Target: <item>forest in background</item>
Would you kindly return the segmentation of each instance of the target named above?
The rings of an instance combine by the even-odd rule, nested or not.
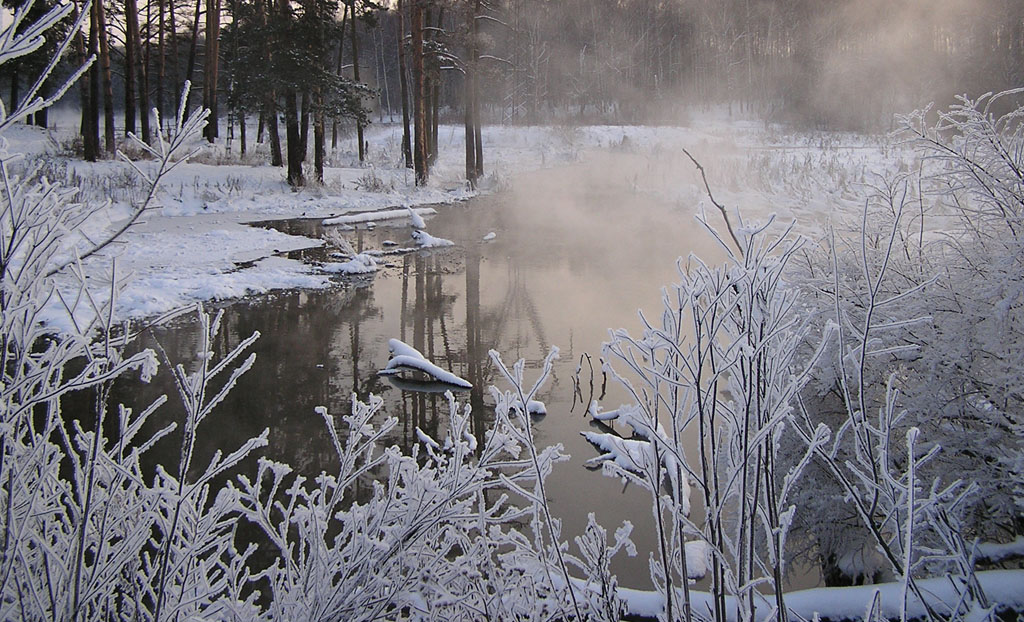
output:
[[[566,457],[561,445],[539,447],[528,409],[552,370],[555,348],[537,369],[489,356],[506,389],[491,389],[495,417],[482,437],[471,434],[469,411],[450,397],[447,425],[432,436],[419,429],[411,454],[383,444],[398,419],[379,416],[381,401],[352,399],[348,411],[317,407],[340,464],[310,480],[265,457],[253,471],[238,472],[244,459],[269,443],[269,429],[203,459],[196,449],[209,417],[255,361],[256,333],[219,349],[223,315],[197,310],[195,357],[179,363],[161,352],[130,347],[146,324],[115,323],[115,300],[125,283],[103,251],[153,206],[158,183],[193,154],[199,134],[222,141],[206,124],[209,107],[186,113],[187,90],[164,140],[152,126],[152,145],[136,142],[147,161],[124,159],[149,188],[124,219],[111,219],[110,203],[80,199],[80,188],[50,176],[43,160],[0,151],[0,325],[0,534],[0,618],[31,620],[621,619],[627,615],[669,620],[830,619],[994,620],[1023,608],[1019,562],[1024,546],[1021,524],[1023,287],[1022,247],[1024,112],[1021,87],[901,117],[898,138],[910,154],[859,187],[863,208],[851,223],[834,222],[818,245],[773,220],[733,227],[705,181],[708,198],[726,220],[723,232],[698,216],[727,253],[724,264],[680,263],[678,281],[663,290],[661,322],[645,322],[642,332],[615,331],[602,349],[603,371],[632,395],[631,403],[609,412],[593,401],[587,413],[605,427],[584,437],[602,453],[590,461],[618,482],[629,481],[648,493],[657,546],[648,550],[650,590],[622,590],[609,562],[618,553],[635,554],[628,520],[610,532],[592,517],[581,534],[570,534],[550,508],[546,478]],[[889,582],[872,589],[786,591],[788,557],[800,535],[811,536],[826,565]],[[161,427],[150,418],[171,398],[114,407],[112,382],[133,374],[148,383],[162,367],[172,374],[184,417]],[[11,110],[0,109],[0,134],[44,134],[14,127],[53,104],[82,72],[38,97],[53,64],[47,64]],[[0,66],[40,49],[43,34],[74,7],[63,3],[18,34],[0,33]],[[301,92],[281,100],[287,122],[289,152],[302,136]],[[141,458],[165,437],[179,446],[177,462],[148,469]],[[60,305],[73,330],[56,335],[44,319],[50,305]],[[82,265],[89,258],[110,262],[110,278],[92,279]],[[105,80],[103,71],[88,76],[87,101],[98,105]],[[309,105],[322,151],[329,116]],[[99,238],[76,234],[96,217],[111,224]],[[82,392],[93,406],[76,412],[63,399]],[[93,105],[82,126],[97,132],[99,106]],[[83,17],[108,24],[104,11],[92,4]],[[417,27],[437,33],[421,13],[409,13]],[[239,538],[241,527],[259,531],[259,544]],[[695,428],[703,442],[690,449],[682,442]],[[877,569],[862,566],[864,552],[877,552]],[[691,589],[698,575],[709,578],[708,591]],[[152,321],[165,323],[185,312],[176,309]],[[327,97],[323,83],[306,100]]]
[[[12,110],[79,11],[90,12],[64,63],[76,68],[91,54],[98,59],[72,96],[82,111],[82,153],[89,161],[112,154],[120,137],[132,131],[152,141],[151,108],[169,120],[187,79],[211,116],[206,139],[234,141],[243,156],[253,141],[269,141],[271,164],[287,167],[290,184],[305,184],[302,166],[312,143],[314,176],[321,182],[326,151],[337,147],[339,132],[355,132],[363,159],[362,128],[373,119],[401,117],[405,125],[404,158],[422,184],[436,155],[439,122],[466,124],[466,177],[472,184],[484,171],[479,125],[501,123],[685,123],[687,107],[721,105],[734,112],[821,129],[889,130],[894,113],[950,102],[956,94],[998,91],[1024,83],[1024,4],[1015,0],[613,0],[312,0],[116,0],[78,6],[39,51],[3,66],[4,99]],[[30,16],[41,16],[54,2],[32,2]],[[27,5],[17,0],[3,1],[10,12]],[[34,120],[47,124],[45,109]]]

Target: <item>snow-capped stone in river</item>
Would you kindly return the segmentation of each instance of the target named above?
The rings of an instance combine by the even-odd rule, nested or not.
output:
[[[383,375],[396,374],[406,369],[420,371],[437,381],[465,388],[472,388],[472,384],[450,372],[439,367],[431,362],[419,351],[398,339],[389,339],[389,347],[392,357],[384,368],[377,373]]]
[[[364,253],[356,254],[351,260],[345,262],[324,264],[321,268],[324,272],[346,274],[366,274],[375,272],[379,267],[375,260],[371,255]]]

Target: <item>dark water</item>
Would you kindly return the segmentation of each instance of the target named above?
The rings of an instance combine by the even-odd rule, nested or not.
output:
[[[537,377],[540,362],[554,344],[562,350],[552,375],[539,396],[550,413],[535,424],[540,445],[562,443],[574,459],[556,469],[549,482],[553,511],[563,519],[563,538],[580,534],[590,511],[611,531],[625,519],[633,522],[640,555],[617,565],[623,585],[646,587],[652,517],[647,493],[583,468],[582,463],[596,452],[578,433],[590,427],[582,405],[574,402],[573,378],[581,357],[591,354],[595,371],[594,398],[601,394],[600,349],[611,328],[638,329],[637,308],[657,318],[661,287],[676,278],[676,258],[694,252],[713,260],[721,256],[715,243],[694,220],[693,206],[669,205],[633,191],[635,176],[649,162],[620,153],[598,164],[537,172],[514,180],[513,190],[442,208],[426,223],[429,233],[455,241],[456,247],[386,257],[387,267],[371,278],[344,279],[326,291],[282,292],[225,305],[224,330],[217,350],[222,353],[257,330],[262,335],[255,347],[257,363],[199,432],[196,465],[205,465],[215,449],[230,450],[269,427],[271,446],[263,453],[311,476],[338,467],[329,436],[314,407],[324,405],[335,416],[350,412],[352,393],[365,400],[370,393],[383,397],[386,414],[401,419],[389,441],[407,449],[415,442],[416,425],[441,437],[448,404],[440,393],[403,390],[376,373],[389,360],[387,341],[395,336],[416,347],[437,364],[472,382],[475,388],[457,397],[474,405],[476,434],[482,434],[492,403],[486,386],[500,382],[486,354],[497,349],[507,363],[526,358],[529,381]],[[182,321],[146,336],[143,345],[159,343],[170,359],[191,365],[198,345],[195,322]],[[408,221],[344,234],[357,249],[380,249],[385,240],[410,245]],[[136,403],[163,392],[174,394],[172,378],[165,368],[152,385],[123,388],[122,397]],[[609,381],[603,406],[613,409],[626,400]],[[286,230],[318,232],[316,222],[272,223]],[[581,375],[584,400],[591,396],[590,367],[585,363]],[[173,463],[178,451],[172,439],[159,449]],[[497,239],[483,243],[482,238],[493,230]],[[175,417],[173,401],[165,416]]]

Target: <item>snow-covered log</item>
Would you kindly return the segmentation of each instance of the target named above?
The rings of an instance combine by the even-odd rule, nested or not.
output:
[[[406,218],[410,216],[410,211],[415,216],[422,220],[422,216],[433,215],[437,213],[435,209],[431,208],[397,208],[391,209],[357,212],[324,219],[320,222],[325,226],[359,224],[387,220]]]

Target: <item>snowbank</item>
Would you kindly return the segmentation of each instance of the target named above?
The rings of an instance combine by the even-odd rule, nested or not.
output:
[[[877,592],[880,616],[887,619],[899,619],[904,587],[899,582],[873,585],[829,588],[816,588],[790,592],[785,595],[785,602],[792,619],[862,620]],[[978,572],[977,577],[988,599],[1003,606],[1020,610],[1024,608],[1024,570],[994,570]],[[654,619],[662,612],[663,604],[659,593],[623,588],[619,588],[619,594],[631,615]],[[944,577],[917,581],[921,591],[930,597],[929,604],[941,614],[948,614],[951,604],[957,604],[957,595],[949,579]],[[707,614],[711,609],[713,601],[710,593],[690,590],[692,608],[695,612]],[[908,598],[908,618],[921,618],[927,614],[920,601],[911,594]],[[736,609],[731,597],[726,597],[726,620],[735,622]],[[767,615],[769,604],[762,602],[759,606],[759,614]]]

